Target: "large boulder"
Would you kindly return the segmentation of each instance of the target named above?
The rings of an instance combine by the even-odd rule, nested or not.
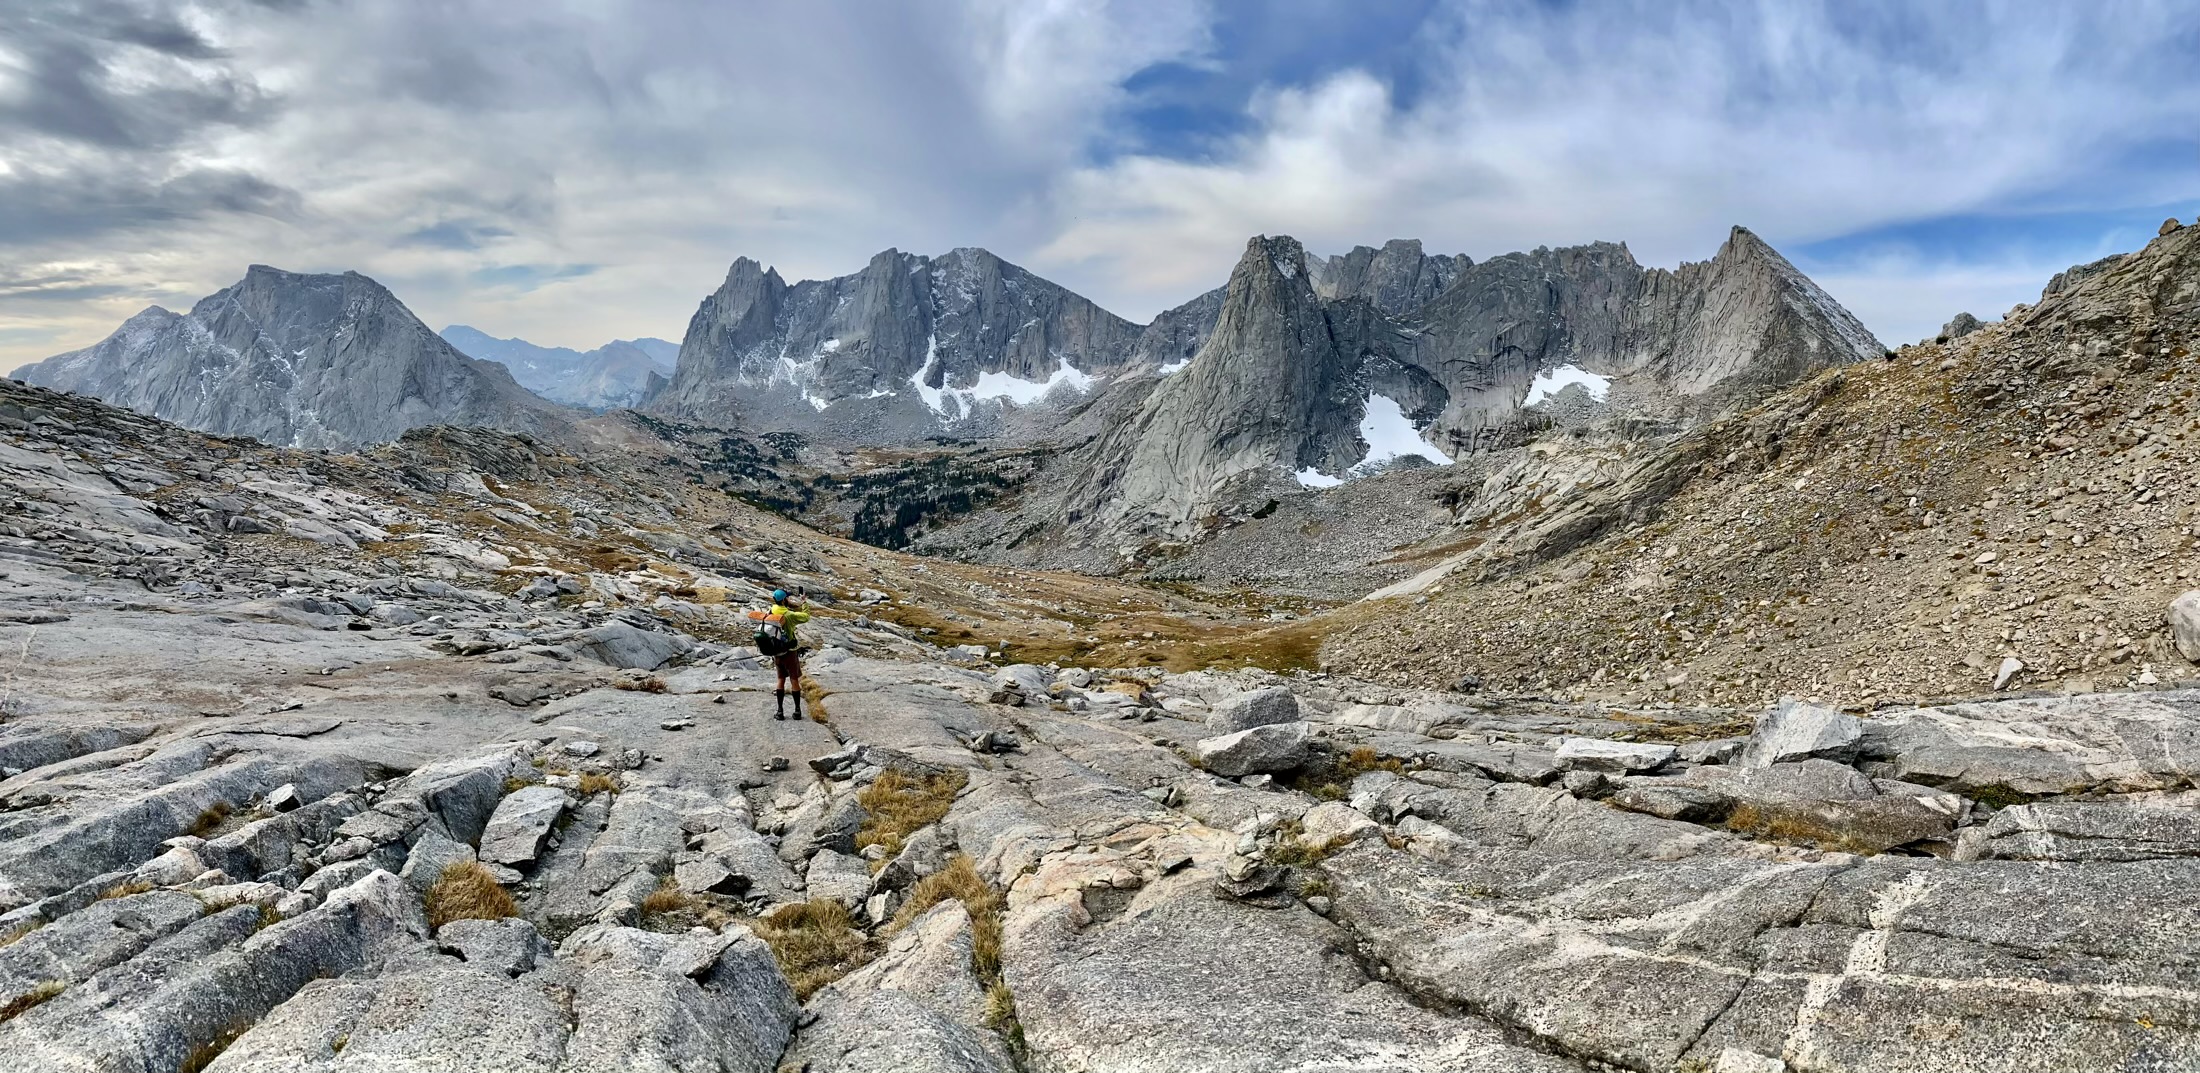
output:
[[[1305,764],[1310,748],[1311,727],[1308,723],[1301,721],[1261,726],[1230,734],[1201,740],[1195,744],[1195,751],[1202,765],[1213,774],[1234,778],[1255,774],[1291,771]]]
[[[1871,778],[1850,767],[1821,759],[1759,768],[1707,767],[1691,770],[1686,782],[1727,798],[1723,816],[1729,828],[1780,841],[1812,843],[1825,848],[1872,854],[1912,843],[1946,839],[1967,813],[1968,805],[1960,796],[1894,780]]]
[[[1027,700],[1046,698],[1049,691],[1049,672],[1044,668],[1030,663],[1023,663],[1004,667],[994,675],[993,684],[996,696],[1006,703],[1019,704]]]
[[[2166,618],[2177,650],[2188,660],[2200,663],[2200,590],[2186,591],[2174,599],[2168,607]]]
[[[1217,704],[1207,717],[1207,728],[1214,735],[1227,735],[1261,726],[1285,724],[1301,720],[1299,702],[1288,688],[1278,686],[1259,689],[1237,695]]]
[[[623,622],[613,622],[580,631],[573,642],[581,654],[616,668],[654,670],[693,649],[692,643],[677,635],[642,630]]]
[[[1781,763],[1792,763],[1815,759],[1846,763],[1855,759],[1865,728],[1860,720],[1832,709],[1806,704],[1789,697],[1760,716],[1741,757],[1741,766],[1759,768]]]

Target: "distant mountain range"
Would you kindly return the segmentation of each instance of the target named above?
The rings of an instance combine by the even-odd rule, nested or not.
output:
[[[360,275],[306,276],[255,266],[242,283],[200,302],[187,317],[151,308],[99,345],[25,368],[25,380],[92,394],[200,428],[302,446],[350,448],[435,422],[556,432],[580,416],[553,403],[594,410],[628,406],[686,424],[754,432],[793,431],[825,445],[918,445],[940,435],[987,444],[1049,443],[1046,481],[1023,499],[1026,517],[989,521],[981,542],[1097,549],[1196,536],[1222,511],[1403,464],[1446,463],[1478,450],[1519,444],[1536,428],[1620,418],[1676,429],[1728,412],[1828,367],[1880,356],[1883,348],[1857,320],[1753,233],[1737,226],[1712,259],[1671,270],[1640,267],[1623,244],[1601,243],[1496,256],[1429,255],[1411,239],[1319,258],[1285,235],[1253,237],[1227,283],[1140,326],[981,248],[928,257],[887,249],[851,276],[792,283],[745,257],[696,311],[676,352],[662,339],[618,341],[585,353],[493,337],[461,324],[434,336],[384,288]]]
[[[615,341],[584,353],[563,347],[544,347],[516,338],[497,338],[467,325],[450,325],[441,332],[442,337],[470,357],[502,363],[522,386],[551,401],[596,411],[632,406],[640,402],[649,388],[651,376],[670,377],[674,371],[679,345],[656,337]]]

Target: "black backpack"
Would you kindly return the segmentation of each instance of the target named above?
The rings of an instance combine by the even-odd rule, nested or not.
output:
[[[768,656],[774,656],[795,650],[795,645],[786,628],[774,615],[759,618],[752,637],[758,653]]]

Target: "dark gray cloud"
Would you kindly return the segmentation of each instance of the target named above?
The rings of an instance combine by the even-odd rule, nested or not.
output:
[[[15,92],[0,98],[0,136],[39,136],[112,150],[166,151],[189,143],[208,127],[252,125],[272,117],[278,102],[232,62],[229,54],[179,18],[175,5],[117,0],[31,0],[0,15],[0,39],[6,42],[17,69]]]
[[[168,177],[143,164],[109,159],[103,167],[54,175],[0,175],[0,203],[9,207],[0,217],[0,246],[58,242],[82,243],[105,233],[177,224],[216,214],[243,213],[274,217],[297,214],[301,198],[293,191],[246,172],[202,167]]]

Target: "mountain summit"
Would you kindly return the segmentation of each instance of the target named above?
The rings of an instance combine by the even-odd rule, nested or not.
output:
[[[468,358],[430,330],[384,286],[359,273],[304,274],[254,264],[241,282],[200,300],[187,315],[151,306],[94,347],[55,356],[19,370],[16,377],[33,384],[82,393],[198,429],[293,447],[340,449],[393,440],[410,428],[435,424],[476,425],[539,433],[569,426],[570,413],[525,391],[501,365]]]

